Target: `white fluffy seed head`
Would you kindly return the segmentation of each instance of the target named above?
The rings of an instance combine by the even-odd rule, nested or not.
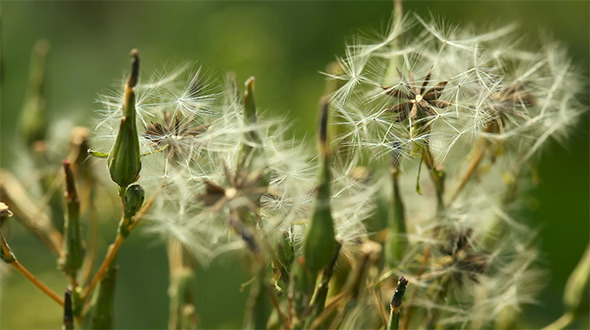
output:
[[[340,88],[332,94],[339,148],[355,163],[389,164],[390,159],[395,158],[402,171],[398,184],[405,211],[407,233],[396,235],[409,241],[408,248],[394,270],[396,275],[403,274],[417,290],[416,298],[408,304],[437,314],[440,326],[472,328],[506,325],[522,304],[533,302],[542,282],[542,273],[533,266],[537,257],[529,227],[511,218],[507,210],[516,186],[524,187],[519,176],[542,147],[551,138],[563,141],[586,108],[576,100],[583,86],[561,45],[545,40],[539,49],[525,47],[513,24],[479,34],[472,28],[460,28],[412,15],[392,24],[392,32],[376,40],[355,38],[339,61],[343,74],[327,76],[339,81]],[[442,208],[428,167],[423,164],[425,149],[431,153],[436,167],[443,170],[445,189]],[[458,302],[438,299],[436,293],[446,289]],[[419,316],[418,322],[408,327],[426,327]],[[391,189],[390,180],[377,189]]]
[[[400,24],[393,24],[392,32],[379,40],[364,40],[357,38],[346,49],[345,57],[338,58],[343,74],[327,76],[341,81],[340,87],[332,96],[342,130],[341,143],[360,154],[371,148],[373,154],[386,156],[395,148],[406,157],[411,157],[412,146],[430,143],[437,163],[443,164],[454,148],[460,148],[463,143],[472,147],[481,136],[507,144],[513,154],[519,154],[522,162],[531,157],[549,136],[563,137],[584,109],[576,100],[582,86],[561,46],[553,42],[546,42],[542,50],[524,48],[514,36],[515,25],[506,26],[478,35],[470,28],[456,28],[414,15],[406,17]],[[435,85],[446,82],[437,97],[427,96]],[[499,131],[490,132],[490,124],[500,124]],[[392,111],[392,107],[409,102],[407,106],[400,106]],[[419,130],[415,126],[425,126],[430,128]],[[418,104],[417,109],[410,107],[414,103]]]

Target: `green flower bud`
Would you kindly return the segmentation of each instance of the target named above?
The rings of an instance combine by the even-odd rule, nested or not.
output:
[[[65,173],[66,193],[66,215],[64,225],[64,234],[62,254],[59,263],[61,269],[67,274],[74,277],[82,265],[85,253],[80,228],[80,204],[75,185],[75,181],[70,162],[66,159],[63,163]]]
[[[25,101],[22,109],[20,126],[23,138],[29,146],[33,145],[35,142],[45,140],[47,129],[46,102],[44,93],[45,87],[46,58],[49,51],[49,45],[48,41],[43,39],[36,42],[33,49],[31,60],[31,69],[29,81],[29,87]]]
[[[338,243],[335,238],[335,232],[333,220],[331,212],[330,201],[331,196],[330,189],[331,174],[329,166],[329,150],[327,138],[328,104],[325,100],[322,105],[322,109],[320,118],[319,139],[321,153],[320,182],[314,211],[308,225],[304,241],[304,251],[305,263],[312,273],[316,275],[323,268],[329,265],[334,256],[335,251],[338,247]]]
[[[145,192],[143,188],[137,184],[128,187],[124,200],[124,217],[130,218],[136,214],[139,210],[143,204],[145,196]]]
[[[267,188],[270,181],[269,173],[267,169],[268,165],[261,137],[255,127],[245,133],[245,137],[246,141],[243,144],[240,156],[240,161],[243,167],[243,169],[250,173],[257,171],[263,173],[259,183],[261,187]],[[256,125],[257,121],[257,111],[254,94],[254,77],[249,77],[245,83],[245,89],[243,98],[244,112],[244,123],[248,125]]]
[[[249,77],[244,84],[246,89],[244,93],[244,118],[247,123],[256,123],[257,119],[256,114],[256,108],[254,94],[254,87],[255,77]]]
[[[120,128],[113,146],[107,160],[110,174],[113,181],[121,187],[126,187],[138,179],[141,168],[139,140],[136,124],[135,99],[134,88],[137,82],[139,71],[139,59],[137,50],[132,50],[131,55],[133,57],[131,73],[128,79],[125,87],[123,109],[123,117],[121,120]]]
[[[279,264],[274,264],[274,267],[280,270],[281,278],[286,285],[289,281],[289,268],[293,263],[295,256],[295,249],[292,241],[289,236],[288,232],[284,232],[281,239],[277,245],[277,255]]]

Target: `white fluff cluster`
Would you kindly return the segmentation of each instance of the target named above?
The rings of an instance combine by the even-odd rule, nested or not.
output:
[[[551,41],[528,51],[514,36],[515,26],[507,26],[482,34],[427,21],[415,15],[394,22],[390,32],[378,40],[356,39],[338,61],[340,70],[326,74],[339,85],[330,96],[336,140],[332,167],[331,204],[338,240],[343,244],[343,253],[352,258],[361,244],[371,238],[386,245],[399,238],[408,242],[396,265],[366,275],[369,287],[375,288],[392,275],[404,275],[411,283],[406,296],[406,315],[414,314],[404,326],[419,328],[439,326],[473,328],[507,325],[522,303],[531,303],[539,286],[541,273],[532,266],[537,256],[530,230],[510,217],[507,210],[524,167],[549,137],[563,138],[584,109],[575,99],[582,86],[563,49]],[[255,221],[250,225],[259,241],[274,245],[286,235],[294,242],[301,242],[313,205],[318,183],[315,153],[293,139],[286,138],[286,122],[259,116],[256,122],[245,120],[241,92],[231,78],[224,87],[218,87],[199,70],[191,74],[187,66],[166,75],[157,75],[150,81],[137,86],[138,101],[136,106],[142,149],[145,154],[140,182],[149,191],[159,190],[159,196],[150,214],[148,231],[165,239],[174,238],[203,263],[227,251],[243,249],[249,237],[230,225],[231,212],[259,203]],[[406,232],[389,233],[389,239],[383,239],[391,210],[393,180],[382,169],[384,160],[393,158],[392,172],[401,171],[398,185],[404,207]],[[102,119],[97,126],[97,137],[111,143],[117,131],[121,108],[121,96],[103,97]],[[360,298],[367,299],[346,317],[349,326],[373,326],[381,308],[367,308],[380,300],[366,292]],[[264,173],[239,173],[244,146],[263,150],[258,165]],[[267,176],[269,185],[259,197],[255,181]]]
[[[582,86],[563,48],[554,42],[546,42],[538,49],[527,50],[515,36],[515,26],[508,26],[483,34],[474,34],[471,29],[453,28],[425,20],[417,16],[411,16],[394,23],[390,33],[378,40],[356,40],[347,47],[345,56],[338,59],[342,72],[327,75],[341,82],[341,86],[332,96],[343,134],[341,140],[348,147],[357,152],[387,157],[393,150],[407,158],[414,156],[415,146],[429,144],[436,162],[443,165],[453,150],[464,146],[471,147],[482,137],[506,146],[506,151],[516,156],[518,162],[527,161],[549,136],[559,137],[566,133],[584,108],[575,99]]]
[[[147,217],[150,221],[147,231],[163,239],[174,238],[182,242],[187,250],[204,264],[225,251],[243,249],[244,243],[227,223],[230,209],[247,206],[250,202],[247,196],[228,198],[222,207],[206,205],[199,197],[207,192],[207,183],[211,182],[226,189],[231,188],[231,176],[236,174],[241,151],[244,145],[263,149],[265,173],[270,179],[268,191],[261,196],[260,216],[264,231],[273,241],[288,232],[292,241],[297,242],[302,239],[314,200],[317,183],[317,164],[314,151],[304,143],[287,137],[288,124],[282,119],[270,119],[262,114],[254,124],[244,121],[242,93],[230,76],[225,86],[216,86],[213,79],[205,77],[201,70],[190,72],[190,66],[184,66],[166,75],[157,74],[149,81],[138,84],[136,91],[138,95],[136,107],[143,163],[139,183],[149,192],[159,189],[155,205]],[[339,239],[345,244],[351,243],[366,233],[362,222],[372,211],[369,193],[358,193],[372,189],[350,177],[351,165],[336,170],[334,174],[334,205]],[[121,94],[100,97],[103,108],[96,132],[98,148],[108,149],[116,135],[121,114]],[[261,138],[261,146],[246,137],[252,131]],[[364,196],[361,204],[356,196]]]
[[[411,328],[454,327],[475,328],[510,325],[524,303],[531,303],[542,284],[542,273],[533,266],[538,254],[531,241],[534,235],[528,227],[511,218],[507,209],[520,205],[514,194],[531,159],[549,138],[564,139],[585,108],[575,99],[583,87],[562,46],[547,40],[537,48],[527,49],[516,35],[515,26],[508,26],[478,35],[471,29],[451,27],[411,15],[393,23],[390,32],[378,39],[357,38],[346,47],[345,55],[338,59],[339,68],[325,74],[339,86],[331,95],[339,149],[354,162],[369,164],[373,167],[387,165],[392,158],[400,167],[399,185],[407,232],[393,235],[408,242],[402,258],[386,274],[392,277],[403,275],[411,282],[406,297],[406,309],[412,316],[403,326]],[[356,322],[367,325],[380,316],[365,310]],[[381,195],[391,203],[391,183],[381,183]],[[439,192],[433,178],[440,174],[443,190]]]

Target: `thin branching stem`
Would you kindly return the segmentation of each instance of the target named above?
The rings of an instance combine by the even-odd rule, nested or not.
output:
[[[104,276],[106,272],[117,255],[119,249],[125,239],[124,235],[118,234],[114,242],[111,244],[103,262],[92,280],[82,295],[82,299],[84,300],[89,297],[92,291],[98,283]],[[158,188],[152,195],[149,200],[145,203],[135,216],[133,222],[128,225],[128,231],[131,232],[133,228],[139,224],[143,218],[143,217],[152,206],[154,203],[159,192],[160,188]]]
[[[479,147],[476,148],[474,154],[469,163],[465,172],[461,178],[459,185],[450,198],[447,202],[447,207],[453,204],[459,195],[463,190],[468,182],[476,171],[483,158],[485,154],[485,143],[480,143]]]
[[[421,261],[421,265],[419,269],[417,274],[417,278],[420,279],[424,273],[426,269],[426,265],[427,261],[430,257],[432,247],[431,245],[427,245],[423,254]],[[400,329],[408,329],[408,327],[411,316],[413,310],[412,306],[406,310],[402,319],[401,320]],[[407,305],[411,306],[419,290],[414,289]]]
[[[113,243],[109,247],[107,254],[103,262],[97,272],[88,286],[84,292],[82,299],[84,300],[87,298],[98,283],[104,276],[107,270],[117,255],[119,249],[125,238],[121,235],[117,235],[117,237]]]
[[[543,328],[542,330],[554,330],[563,329],[572,323],[574,319],[574,317],[573,313],[569,312],[566,313],[562,315],[562,316],[552,323]]]
[[[283,325],[286,329],[290,329],[290,323],[288,319],[283,313],[280,308],[279,300],[278,299],[274,292],[273,288],[270,286],[265,282],[265,288],[270,298],[271,302],[273,306],[277,312],[277,314]]]
[[[424,161],[428,167],[430,176],[433,183],[435,187],[435,192],[436,194],[438,211],[442,211],[445,207],[443,198],[444,190],[444,180],[443,176],[444,174],[441,170],[437,168],[433,157],[430,150],[430,146],[428,143],[424,148]]]
[[[399,328],[399,311],[395,311],[393,310],[395,309],[391,308],[389,320],[387,325],[387,329],[390,330],[398,330]]]
[[[403,7],[402,0],[394,0],[394,17],[397,22],[402,17],[403,13]]]
[[[28,230],[54,254],[59,256],[63,243],[63,236],[54,226],[51,220],[35,202],[18,180],[8,171],[0,170],[0,194],[3,198],[3,202],[6,203],[24,227]]]
[[[34,285],[53,300],[59,304],[60,306],[64,306],[64,301],[62,297],[56,293],[46,285],[21,264],[15,257],[10,263],[14,268],[18,271]],[[1,247],[3,250],[5,255],[12,255],[4,237],[0,237],[1,243]]]

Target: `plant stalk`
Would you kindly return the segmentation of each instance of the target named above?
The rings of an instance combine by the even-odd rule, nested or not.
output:
[[[453,203],[465,187],[467,183],[473,175],[479,166],[485,154],[485,143],[480,143],[478,148],[476,148],[475,153],[472,158],[465,172],[460,181],[459,185],[449,200],[448,199],[447,206],[453,205]]]
[[[569,325],[573,322],[574,318],[574,314],[571,312],[566,312],[566,313],[552,323],[541,329],[544,330],[558,330],[566,328]]]
[[[103,262],[92,280],[84,292],[82,296],[82,300],[86,300],[89,296],[92,291],[105,274],[107,270],[110,266],[112,262],[116,257],[121,245],[124,241],[125,237],[119,233],[116,238],[114,242],[110,245],[106,256]],[[128,225],[128,232],[130,232],[140,223],[144,216],[154,203],[157,195],[161,187],[158,187],[147,202],[144,204],[134,217],[134,221]]]
[[[5,239],[3,236],[0,236],[0,242],[3,256],[11,256],[11,260],[6,262],[10,264],[26,278],[34,285],[44,293],[60,305],[64,307],[64,302],[63,298],[52,290],[35,276],[24,267],[17,259],[12,252]]]
[[[59,256],[63,243],[63,236],[54,226],[51,219],[35,204],[25,189],[15,177],[8,171],[0,170],[0,196],[2,196],[3,200],[21,223],[24,227],[28,230],[54,254]]]

